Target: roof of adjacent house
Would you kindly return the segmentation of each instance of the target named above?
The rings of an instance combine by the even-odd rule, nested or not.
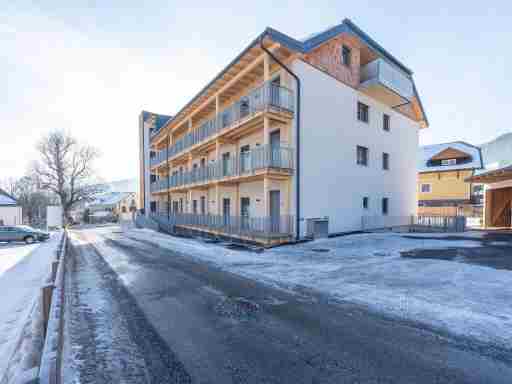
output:
[[[491,141],[481,145],[481,150],[485,169],[476,173],[481,173],[502,168],[506,168],[512,166],[512,132],[501,135]]]
[[[284,46],[290,50],[300,53],[307,53],[341,33],[348,33],[358,38],[367,45],[370,49],[390,63],[404,72],[412,80],[414,95],[417,99],[426,125],[429,125],[426,114],[412,77],[413,72],[357,26],[350,20],[350,19],[346,18],[340,23],[321,32],[313,34],[303,40],[299,40],[272,28],[268,27],[255,39],[234,59],[213,79],[202,89],[178,112],[172,117],[167,120],[158,130],[163,127],[172,122],[174,118],[178,118],[183,112],[211,86],[220,78],[248,51],[253,47],[258,44],[267,36],[276,42]]]
[[[0,187],[0,206],[16,206],[17,204],[17,200],[12,196],[2,189]]]
[[[107,207],[114,206],[130,196],[134,194],[130,192],[109,192],[96,195],[93,201],[88,204],[89,207]]]
[[[473,169],[481,169],[483,166],[482,155],[479,147],[470,144],[462,141],[456,141],[454,142],[444,143],[424,146],[419,148],[418,155],[418,164],[417,166],[418,172],[432,172],[458,170]],[[451,149],[465,153],[471,156],[471,161],[468,161],[462,164],[448,165],[440,166],[442,165],[435,165],[433,166],[429,165],[429,161],[434,157],[444,151],[449,149]]]

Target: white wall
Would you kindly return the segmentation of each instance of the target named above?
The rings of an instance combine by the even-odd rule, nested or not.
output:
[[[329,216],[329,232],[340,232],[360,229],[363,215],[381,215],[381,198],[389,197],[389,216],[404,216],[414,214],[417,206],[416,195],[416,162],[419,125],[413,121],[303,62],[298,60],[293,63],[293,70],[300,76],[302,84],[301,121],[301,217],[306,218]],[[356,145],[361,145],[369,148],[369,167],[356,165]],[[370,106],[370,124],[357,121],[357,100]],[[384,112],[391,116],[391,129],[388,133],[382,129],[382,116]],[[390,153],[390,171],[382,170],[382,152]],[[369,196],[369,209],[365,211],[362,207],[362,196]],[[292,201],[292,210],[296,206]],[[293,191],[292,200],[296,196]]]
[[[5,225],[18,225],[22,224],[22,207],[16,206],[1,206],[0,209],[0,221],[3,221],[4,226]]]

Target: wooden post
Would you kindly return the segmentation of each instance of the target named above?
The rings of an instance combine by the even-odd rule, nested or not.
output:
[[[58,260],[54,260],[51,265],[51,279],[54,284],[56,281],[57,272],[58,268],[59,262]]]
[[[51,304],[53,291],[55,287],[53,284],[46,284],[41,288],[42,298],[42,308],[43,322],[44,334],[46,338],[46,336],[50,313]]]

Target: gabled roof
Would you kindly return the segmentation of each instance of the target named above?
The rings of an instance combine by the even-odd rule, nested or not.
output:
[[[2,189],[0,187],[0,206],[16,206],[17,204],[17,200],[12,196]]]
[[[292,51],[300,53],[307,53],[336,36],[344,32],[352,35],[358,38],[379,56],[402,71],[411,79],[413,85],[414,95],[418,101],[426,126],[429,125],[427,116],[424,109],[418,92],[412,77],[413,72],[387,51],[379,44],[357,26],[349,19],[345,18],[341,23],[318,33],[311,35],[304,40],[298,40],[290,36],[275,29],[268,27],[255,39],[213,79],[202,89],[178,112],[172,117],[167,120],[162,126],[163,127],[171,123],[176,118],[177,118],[205,92],[209,88],[218,80],[251,49],[262,41],[267,37]]]
[[[418,164],[417,166],[418,172],[431,172],[456,170],[475,169],[479,169],[483,167],[482,158],[480,148],[461,141],[452,142],[437,144],[420,147],[418,153]],[[472,160],[461,164],[442,166],[430,166],[429,162],[438,155],[448,150],[449,148],[460,153],[460,154],[464,153],[470,155]]]

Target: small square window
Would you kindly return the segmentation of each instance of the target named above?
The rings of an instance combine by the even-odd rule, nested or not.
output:
[[[356,150],[357,152],[357,159],[356,161],[358,165],[368,166],[368,152],[369,152],[368,148],[361,146],[357,146]]]
[[[386,131],[390,131],[390,116],[386,114],[383,114],[383,130]]]
[[[421,193],[431,193],[431,184],[421,184],[421,188],[420,186]]]
[[[457,160],[455,159],[445,159],[441,160],[441,165],[444,166],[456,165],[457,164]]]
[[[351,49],[348,47],[344,45],[342,47],[342,64],[344,64],[346,66],[350,66],[351,64]]]
[[[387,198],[382,198],[382,213],[383,215],[387,215],[389,210],[389,199]]]
[[[384,170],[389,170],[389,154],[387,153],[383,153],[382,161],[382,165]]]
[[[363,209],[368,209],[369,207],[369,197],[365,196],[362,201]]]
[[[368,123],[369,121],[369,106],[361,102],[358,102],[357,105],[357,116],[358,120],[364,122]]]

